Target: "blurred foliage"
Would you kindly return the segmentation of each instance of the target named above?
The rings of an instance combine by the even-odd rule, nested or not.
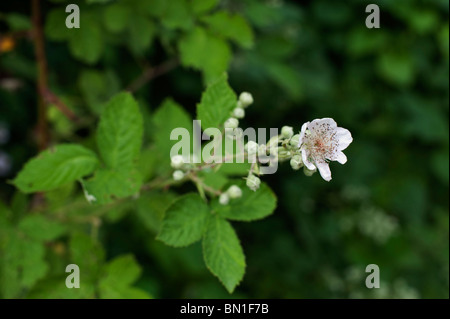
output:
[[[141,177],[146,181],[169,172],[169,161],[153,150],[171,145],[155,136],[163,123],[189,123],[205,86],[227,70],[230,84],[236,92],[249,91],[256,99],[243,122],[244,126],[267,127],[293,126],[298,132],[302,123],[316,118],[330,117],[352,132],[354,141],[345,153],[350,161],[344,166],[331,164],[333,180],[326,184],[317,174],[308,178],[282,164],[277,174],[264,177],[279,198],[276,213],[262,221],[234,225],[246,254],[247,274],[231,296],[207,270],[202,260],[202,249],[199,243],[183,249],[169,247],[155,240],[164,212],[177,194],[195,189],[188,185],[123,201],[113,206],[88,206],[79,185],[71,183],[39,196],[22,194],[5,181],[13,178],[28,159],[36,154],[36,63],[32,42],[25,36],[14,36],[31,30],[30,9],[26,1],[1,2],[0,9],[0,177],[5,180],[0,186],[0,296],[4,298],[93,297],[222,298],[449,298],[449,125],[449,2],[444,0],[378,1],[381,13],[381,29],[367,29],[364,24],[367,1],[306,1],[301,3],[279,0],[170,0],[80,1],[81,29],[64,28],[66,0],[42,1],[50,87],[82,120],[72,123],[54,107],[47,109],[52,143],[78,143],[95,150],[95,125],[106,102],[121,90],[133,87],[144,119],[144,145],[140,162]],[[80,260],[84,281],[81,289],[66,289],[64,268],[75,259]],[[135,80],[152,67],[168,61],[182,64],[137,87]],[[374,263],[381,268],[381,288],[370,290],[365,287],[365,266]],[[164,100],[165,108],[156,109]]]

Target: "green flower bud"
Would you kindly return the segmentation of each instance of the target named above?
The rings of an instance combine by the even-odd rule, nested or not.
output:
[[[237,185],[234,185],[230,186],[226,193],[228,194],[231,199],[233,199],[240,198],[242,195],[242,191]]]
[[[259,156],[263,156],[267,155],[267,152],[266,145],[262,144],[258,146],[258,154]]]
[[[247,92],[242,92],[239,97],[239,101],[244,108],[252,104],[254,100],[251,94]]]
[[[246,181],[246,185],[248,186],[250,190],[255,191],[260,187],[261,181],[259,178],[254,175],[250,174],[252,175],[249,175]]]
[[[177,181],[178,181],[184,178],[185,174],[180,170],[175,170],[172,175],[174,180]]]
[[[222,193],[219,197],[219,203],[222,205],[227,205],[229,202],[229,195],[226,193]]]
[[[257,153],[258,151],[258,145],[257,143],[253,141],[249,141],[244,147],[245,150],[247,151],[248,155],[252,155]]]
[[[237,107],[233,110],[232,114],[233,116],[234,117],[238,119],[241,119],[245,117],[245,110],[243,108]]]
[[[317,170],[318,169],[311,170],[307,169],[305,165],[304,168],[304,174],[307,176],[312,176]]]
[[[290,138],[294,135],[293,128],[289,126],[283,126],[281,130],[281,133],[282,137],[290,139],[288,138]]]
[[[299,170],[303,165],[303,163],[300,155],[295,155],[291,158],[290,163],[291,167],[295,170]]]
[[[296,148],[299,148],[299,143],[300,135],[298,134],[296,134],[292,136],[289,142],[290,145]]]
[[[182,156],[180,155],[176,155],[171,158],[171,166],[176,169],[181,169],[184,164],[184,160]]]
[[[232,118],[227,119],[224,124],[224,127],[227,128],[235,129],[236,128],[239,126],[239,122],[236,118],[230,117]]]

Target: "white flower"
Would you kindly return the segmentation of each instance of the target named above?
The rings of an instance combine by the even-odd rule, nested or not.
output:
[[[331,181],[331,172],[329,166],[328,161],[337,161],[342,164],[346,163],[347,157],[342,151],[347,148],[352,141],[353,140],[350,132],[346,129],[337,126],[337,124],[332,118],[323,118],[304,123],[301,129],[299,143],[298,145],[300,148],[304,165],[310,170],[318,169],[323,179],[327,181]]]
[[[247,92],[242,92],[239,97],[239,106],[241,106],[244,108],[252,104],[254,100],[251,94]]]

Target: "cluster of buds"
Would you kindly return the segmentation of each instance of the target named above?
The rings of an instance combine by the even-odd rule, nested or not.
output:
[[[229,203],[230,199],[236,199],[241,197],[242,195],[242,191],[237,185],[233,185],[229,187],[227,191],[222,193],[219,197],[219,203],[222,205],[226,205]]]
[[[240,126],[239,125],[239,119],[241,119],[245,117],[245,108],[246,108],[253,103],[253,98],[251,94],[247,92],[242,92],[239,97],[239,99],[237,102],[236,106],[231,113],[231,117],[227,119],[224,124],[225,129],[235,129]]]
[[[172,175],[173,179],[177,181],[179,181],[183,179],[186,175],[186,173],[194,167],[193,163],[195,163],[195,154],[190,154],[191,160],[190,160],[186,158],[181,155],[176,155],[172,157],[171,158],[171,167],[175,169],[175,170]]]

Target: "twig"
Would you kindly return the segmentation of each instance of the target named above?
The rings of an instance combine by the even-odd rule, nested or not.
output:
[[[202,180],[195,175],[193,174],[188,175],[189,180],[190,179],[195,183],[200,183],[204,190],[216,196],[218,196],[222,194],[222,192],[206,185]]]
[[[37,89],[38,97],[38,122],[37,126],[38,136],[38,145],[40,150],[46,149],[49,141],[48,123],[46,117],[46,104],[42,92],[46,91],[48,77],[47,70],[47,61],[45,55],[44,41],[41,23],[41,17],[39,0],[32,0],[32,8],[33,38],[38,69]]]
[[[33,28],[31,32],[35,48],[35,52],[38,69],[37,92],[39,97],[38,100],[38,123],[37,127],[39,138],[39,147],[41,150],[46,148],[48,144],[49,138],[48,126],[46,116],[46,112],[47,104],[53,104],[68,118],[73,121],[77,121],[78,119],[76,115],[48,88],[48,66],[45,51],[45,45],[42,27],[41,15],[39,1],[41,0],[32,0],[32,18]]]
[[[77,122],[79,119],[72,110],[65,105],[64,102],[62,102],[58,96],[57,96],[47,88],[46,89],[43,93],[42,91],[41,94],[46,102],[49,104],[52,104],[56,106],[59,110],[62,113],[69,119],[75,122]]]
[[[177,59],[171,59],[159,65],[154,67],[148,68],[136,79],[131,83],[128,86],[126,90],[130,92],[134,92],[139,89],[149,81],[170,71],[176,67],[179,63]]]

